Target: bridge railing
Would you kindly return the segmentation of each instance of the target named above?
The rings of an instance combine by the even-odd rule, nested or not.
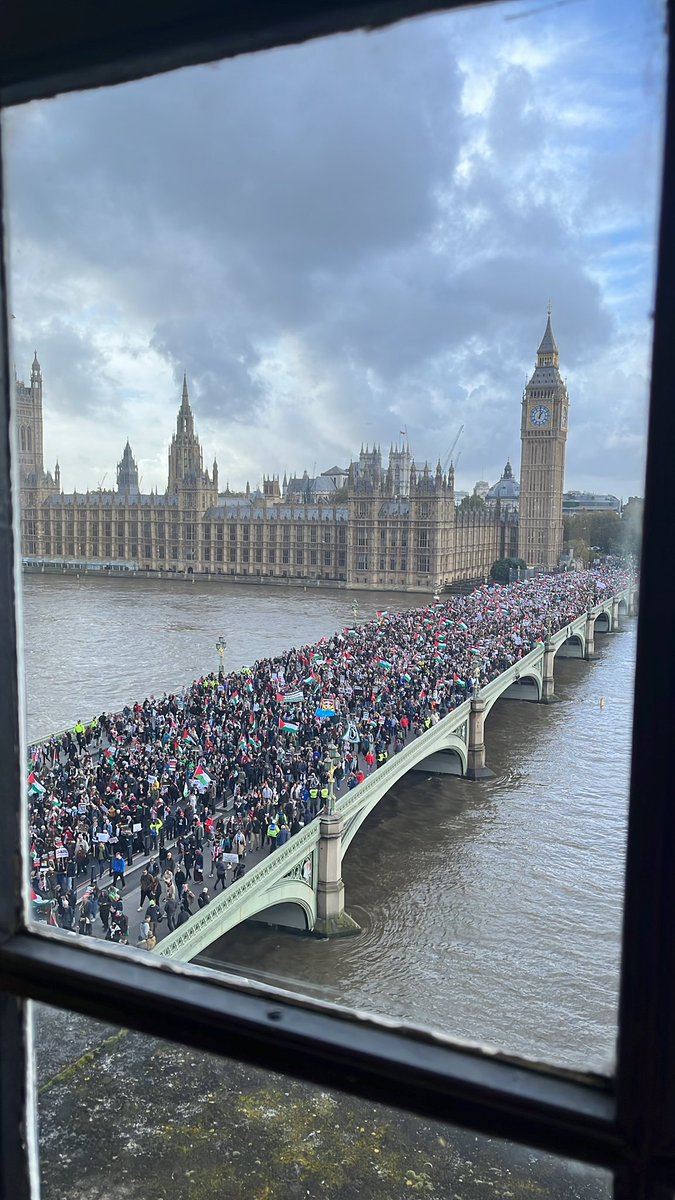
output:
[[[293,837],[282,847],[274,850],[241,879],[230,884],[225,892],[211,900],[210,904],[175,931],[169,934],[157,945],[155,953],[165,957],[176,956],[182,947],[191,943],[204,929],[217,924],[223,924],[223,918],[233,909],[240,907],[250,892],[262,885],[270,887],[281,880],[296,866],[313,852],[319,840],[319,824],[315,821]]]

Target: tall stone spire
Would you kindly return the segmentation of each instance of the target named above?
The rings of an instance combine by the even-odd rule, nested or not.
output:
[[[139,485],[138,470],[128,438],[121,459],[117,466],[117,489],[119,493],[133,499],[137,498],[139,493]]]
[[[207,481],[203,468],[203,458],[201,445],[195,431],[193,414],[190,405],[186,375],[184,375],[181,402],[177,417],[176,428],[169,451],[168,478],[168,491],[175,494],[183,484],[194,486]]]
[[[551,318],[551,306],[549,302],[546,328],[537,353],[537,366],[542,367],[553,367],[557,369],[559,366],[559,352],[557,343],[552,329]]]
[[[188,387],[187,383],[186,372],[184,374],[181,403],[178,414],[177,421],[177,436],[186,434],[194,437],[194,420],[189,401]]]

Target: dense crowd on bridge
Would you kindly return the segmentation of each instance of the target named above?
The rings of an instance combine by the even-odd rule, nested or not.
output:
[[[107,714],[32,748],[29,781],[29,817],[35,906],[49,911],[52,922],[87,933],[98,918],[112,940],[126,940],[128,925],[123,903],[125,876],[136,854],[149,858],[152,884],[144,890],[143,944],[154,945],[156,916],[164,914],[171,929],[209,900],[204,873],[224,888],[229,866],[242,873],[246,851],[280,846],[315,817],[329,796],[331,773],[338,789],[355,787],[377,766],[528,653],[546,637],[630,583],[624,566],[606,564],[595,569],[533,578],[506,586],[487,584],[468,595],[437,598],[427,607],[387,614],[336,633],[314,645],[295,648],[226,676],[200,678],[181,694],[147,698],[116,714]]]

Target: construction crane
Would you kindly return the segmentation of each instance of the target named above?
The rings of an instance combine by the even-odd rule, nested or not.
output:
[[[442,469],[444,475],[447,470],[449,465],[452,460],[452,456],[455,449],[464,430],[464,424],[461,424],[447,455]]]

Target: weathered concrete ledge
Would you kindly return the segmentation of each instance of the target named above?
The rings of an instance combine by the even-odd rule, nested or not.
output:
[[[317,918],[311,934],[321,938],[331,938],[341,936],[350,936],[361,932],[361,927],[344,911],[338,915],[325,919]]]

